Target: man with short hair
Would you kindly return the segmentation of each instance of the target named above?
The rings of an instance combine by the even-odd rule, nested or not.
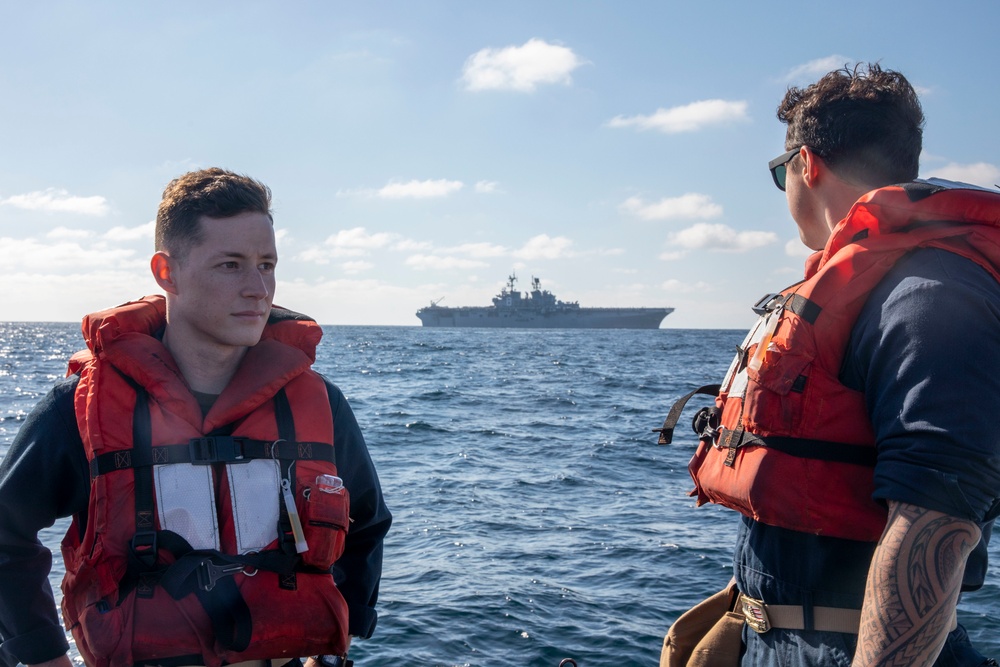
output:
[[[902,74],[870,65],[831,72],[809,87],[789,89],[777,114],[787,126],[785,153],[768,164],[776,186],[783,191],[803,242],[817,252],[808,260],[804,281],[760,300],[754,309],[762,318],[747,337],[719,389],[715,407],[703,410],[696,421],[701,443],[689,466],[700,502],[717,502],[743,513],[733,563],[745,618],[743,667],[779,665],[994,665],[972,647],[954,615],[959,591],[980,588],[986,569],[986,542],[1000,507],[1000,442],[991,420],[1000,410],[1000,193],[962,184],[916,181],[924,117],[915,92]]]
[[[322,330],[311,318],[273,306],[277,257],[268,188],[253,179],[217,168],[187,173],[168,184],[158,211],[152,274],[165,295],[149,297],[85,317],[83,329],[88,348],[71,359],[69,378],[59,383],[27,417],[0,469],[0,663],[68,666],[67,644],[57,619],[47,579],[51,558],[36,534],[59,517],[74,517],[64,541],[63,618],[88,666],[141,665],[281,665],[305,655],[345,656],[352,636],[370,637],[375,625],[383,539],[391,523],[375,471],[356,420],[341,391],[311,369]]]

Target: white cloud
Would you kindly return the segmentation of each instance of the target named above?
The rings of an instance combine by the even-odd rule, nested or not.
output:
[[[418,241],[411,239],[402,239],[394,244],[392,247],[393,250],[408,252],[423,251],[428,251],[433,248],[433,244],[425,241]]]
[[[341,267],[346,274],[353,275],[367,271],[375,267],[373,263],[361,260],[363,261],[353,261],[345,262]]]
[[[984,162],[969,164],[961,164],[952,162],[942,167],[926,169],[927,177],[936,177],[948,180],[963,182],[986,187],[996,187],[1000,182],[1000,169],[995,165]]]
[[[351,229],[341,230],[327,238],[321,246],[311,246],[297,255],[298,260],[327,265],[332,257],[358,257],[367,255],[373,250],[384,248],[399,240],[399,235],[385,232],[370,233],[363,227],[356,227]]]
[[[807,62],[792,69],[783,77],[786,82],[801,83],[812,83],[820,77],[834,70],[842,68],[851,63],[852,59],[845,56],[835,54]]]
[[[479,243],[468,243],[457,246],[441,249],[440,252],[446,254],[462,254],[477,258],[500,257],[509,253],[508,249],[502,246],[484,242]]]
[[[137,259],[133,250],[122,248],[111,248],[106,244],[100,243],[88,246],[76,241],[58,240],[48,243],[33,239],[0,238],[0,265],[4,266],[5,270],[13,272],[21,270],[46,274],[62,274],[69,270],[94,269],[133,269],[146,266],[146,261]]]
[[[699,249],[705,249],[721,251],[742,252],[764,246],[778,241],[777,235],[771,232],[753,231],[740,232],[726,225],[718,224],[699,223],[687,229],[670,234],[668,238],[668,245],[690,250]]]
[[[414,180],[404,183],[391,182],[377,191],[377,196],[386,199],[417,198],[430,198],[447,196],[462,189],[465,185],[460,181],[451,181],[444,179],[436,180]]]
[[[95,196],[83,197],[70,195],[68,191],[53,188],[49,188],[44,191],[37,191],[19,195],[14,195],[0,200],[0,205],[5,205],[26,210],[49,212],[70,213],[92,216],[102,216],[108,214],[109,206],[106,199],[101,196]]]
[[[480,180],[474,185],[475,192],[482,194],[486,194],[499,193],[498,187],[498,183],[493,181]]]
[[[366,250],[381,248],[388,245],[399,237],[394,233],[380,232],[369,234],[364,227],[356,227],[345,230],[341,230],[326,239],[325,244],[335,248],[356,248]]]
[[[803,244],[801,240],[797,239],[789,240],[785,245],[785,255],[792,257],[800,257],[802,258],[810,256],[814,251]]]
[[[722,206],[714,203],[708,195],[695,193],[688,193],[681,196],[672,198],[664,198],[654,203],[648,203],[637,197],[630,197],[620,205],[620,209],[645,220],[690,219],[708,219],[721,216],[723,212]]]
[[[130,228],[121,226],[116,226],[109,230],[103,235],[104,239],[113,242],[126,242],[153,238],[155,233],[155,219],[142,225]]]
[[[517,258],[528,261],[542,259],[553,259],[574,256],[570,248],[572,241],[565,237],[550,237],[544,233],[528,240],[522,248],[513,252],[512,255]]]
[[[670,279],[661,284],[661,289],[668,292],[678,294],[702,293],[712,291],[712,285],[701,281],[694,283],[688,283],[675,279]]]
[[[330,257],[343,256],[361,256],[365,252],[361,250],[357,250],[351,253],[347,253],[339,254],[319,246],[313,246],[301,252],[295,256],[296,260],[304,262],[310,262],[323,265],[330,264]]]
[[[51,230],[45,234],[46,238],[64,241],[75,239],[81,240],[91,238],[95,235],[90,230],[80,229],[73,229],[60,226]]]
[[[664,251],[658,255],[658,259],[665,261],[676,261],[682,259],[687,255],[687,251],[679,250],[673,250],[669,251]]]
[[[661,108],[651,115],[646,116],[638,115],[629,117],[617,116],[609,121],[608,125],[613,128],[634,127],[640,130],[648,130],[652,129],[669,134],[697,131],[707,126],[746,120],[747,101],[728,101],[719,99],[696,101],[687,105],[667,109]]]
[[[418,270],[433,269],[460,269],[465,270],[481,268],[488,266],[485,262],[448,256],[430,255],[419,254],[408,257],[405,261],[406,265]]]
[[[485,48],[468,57],[463,67],[462,80],[466,89],[471,91],[492,90],[512,90],[520,92],[533,92],[539,84],[571,84],[571,72],[584,63],[569,47],[548,43],[535,37],[521,46],[511,46],[503,48]]]

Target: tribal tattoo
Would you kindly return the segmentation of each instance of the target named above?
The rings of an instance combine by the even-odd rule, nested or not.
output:
[[[857,647],[853,667],[933,665],[952,626],[966,559],[981,537],[980,529],[972,522],[909,504],[890,502],[887,526],[875,551],[869,573]]]

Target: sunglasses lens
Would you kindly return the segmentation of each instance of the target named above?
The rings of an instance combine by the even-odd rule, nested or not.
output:
[[[787,164],[779,165],[775,170],[775,179],[779,189],[783,191],[785,190],[787,169]]]

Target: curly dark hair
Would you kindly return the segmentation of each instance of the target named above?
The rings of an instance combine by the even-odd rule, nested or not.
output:
[[[203,237],[200,222],[202,216],[213,218],[228,218],[247,212],[261,213],[271,217],[271,191],[266,185],[249,177],[219,168],[210,168],[188,173],[171,181],[165,189],[157,212],[155,234],[155,250],[165,251],[182,260],[190,248],[201,242]]]
[[[876,63],[858,64],[852,69],[846,66],[825,75],[817,82],[805,88],[790,87],[777,110],[777,118],[787,125],[786,150],[809,145],[839,176],[876,187],[911,181],[918,176],[924,118],[920,102],[912,86],[901,73],[883,69]]]

